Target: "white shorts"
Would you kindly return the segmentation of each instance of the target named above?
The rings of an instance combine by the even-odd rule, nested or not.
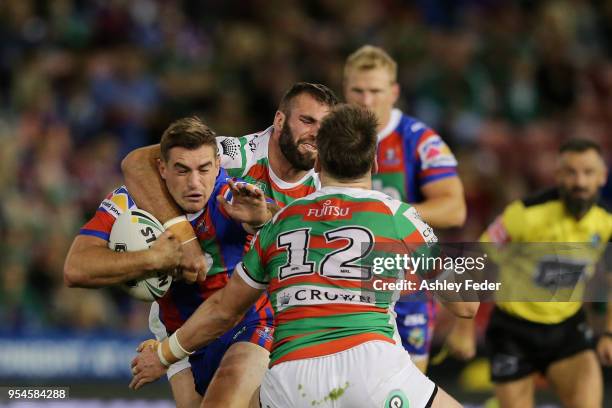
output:
[[[285,362],[276,365],[266,372],[260,390],[261,407],[278,408],[328,408],[358,408],[363,407],[424,408],[429,406],[437,386],[413,364],[408,353],[400,346],[381,341],[371,341],[335,354],[319,357]]]
[[[149,328],[159,342],[167,338],[167,333],[166,328],[162,322],[159,317],[159,306],[157,302],[152,302],[149,317]],[[167,371],[167,378],[170,379],[179,372],[191,367],[187,357],[173,364],[171,364]]]

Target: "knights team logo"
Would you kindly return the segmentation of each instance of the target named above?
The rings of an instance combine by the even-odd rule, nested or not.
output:
[[[394,166],[400,163],[400,159],[398,154],[395,148],[388,148],[384,153],[384,157],[382,161],[382,164],[386,166]]]
[[[195,228],[196,234],[199,236],[207,233],[209,228],[208,229],[208,225],[206,223],[206,218],[204,217],[202,217],[198,222]]]
[[[390,392],[385,401],[384,408],[409,408],[409,401],[405,394],[402,390],[397,389]]]

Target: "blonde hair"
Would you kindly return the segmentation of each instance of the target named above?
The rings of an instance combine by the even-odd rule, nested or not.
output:
[[[396,82],[397,78],[397,64],[393,58],[385,51],[382,48],[370,45],[364,45],[351,54],[346,61],[344,69],[344,77],[345,81],[351,70],[361,70],[359,71],[370,70],[380,68],[386,69],[390,75],[392,82]]]

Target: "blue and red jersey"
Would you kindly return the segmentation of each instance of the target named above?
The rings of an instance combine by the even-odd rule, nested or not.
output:
[[[422,188],[429,183],[449,177],[457,176],[457,161],[447,145],[436,132],[420,121],[404,114],[399,109],[393,109],[388,125],[378,135],[378,147],[377,156],[378,172],[372,176],[373,189],[380,191],[398,200],[410,203],[419,203],[425,199],[422,193]],[[403,297],[394,307],[397,316],[396,321],[403,345],[413,357],[417,359],[428,354],[433,333],[433,324],[436,308],[432,300],[428,300],[424,293]]]
[[[224,169],[221,169],[210,198],[204,209],[196,214],[186,214],[206,255],[213,259],[205,281],[193,283],[175,280],[166,294],[158,301],[160,308],[160,318],[169,334],[176,331],[191,315],[203,301],[227,284],[236,264],[241,261],[248,243],[249,236],[240,223],[232,219],[218,203],[216,197],[221,194],[229,201],[231,197],[231,191],[226,181],[228,176]],[[111,229],[117,217],[127,209],[137,208],[125,186],[121,186],[106,197],[101,204],[92,219],[80,229],[80,234],[94,236],[108,241]],[[273,327],[273,313],[266,294],[246,313],[245,317],[258,318],[267,323],[269,327]]]
[[[411,203],[417,203],[424,200],[421,190],[426,184],[457,175],[457,161],[449,148],[436,132],[418,120],[404,114],[399,109],[393,109],[388,125],[378,135],[378,150],[377,155],[378,173],[373,175],[373,189],[383,192],[396,199]]]

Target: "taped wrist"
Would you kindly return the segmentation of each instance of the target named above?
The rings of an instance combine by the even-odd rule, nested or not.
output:
[[[193,354],[194,351],[189,352],[183,348],[179,341],[177,336],[178,330],[176,332],[159,344],[157,350],[158,356],[161,362],[164,366],[168,367],[172,364],[185,358]]]
[[[169,220],[163,224],[164,229],[170,229],[179,241],[183,245],[196,239],[197,238],[193,229],[191,225],[185,215],[180,216],[176,217]]]

